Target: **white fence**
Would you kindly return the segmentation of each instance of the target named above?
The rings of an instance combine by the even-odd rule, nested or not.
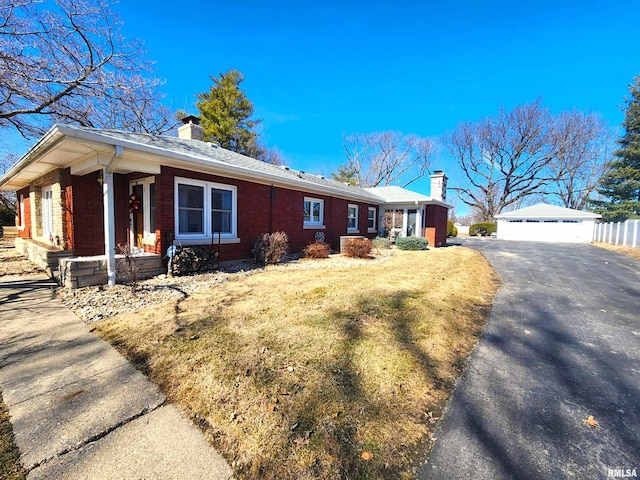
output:
[[[594,236],[594,241],[632,247],[636,248],[640,247],[640,220],[628,220],[624,222],[610,223],[599,223],[595,225]]]

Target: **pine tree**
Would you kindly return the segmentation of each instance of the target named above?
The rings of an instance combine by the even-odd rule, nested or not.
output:
[[[244,78],[241,72],[233,69],[225,73],[220,73],[219,78],[211,75],[211,79],[214,83],[208,92],[197,94],[198,102],[196,103],[201,119],[201,124],[204,130],[204,141],[214,142],[229,150],[256,158],[260,156],[262,148],[257,143],[257,134],[254,130],[261,120],[251,118],[254,113],[254,106],[240,86]]]
[[[611,170],[602,179],[598,192],[602,198],[591,202],[595,212],[602,214],[604,222],[614,222],[623,221],[630,218],[640,218],[640,76],[637,76],[629,87],[631,96],[626,100],[627,107],[623,124],[625,132],[622,138],[617,141],[621,148],[615,152],[616,160],[612,161]]]

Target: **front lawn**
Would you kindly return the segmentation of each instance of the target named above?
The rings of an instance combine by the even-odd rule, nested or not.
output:
[[[452,388],[483,328],[499,281],[481,254],[464,248],[452,247],[415,252],[396,252],[389,260],[352,267],[309,269],[270,267],[262,272],[197,292],[182,300],[169,302],[93,324],[94,328],[161,386],[170,400],[181,406],[231,464],[239,478],[284,479],[345,479],[412,478],[419,462],[424,461],[436,423],[451,394]]]
[[[615,245],[607,243],[601,242],[594,242],[593,244],[598,247],[613,251],[636,259],[640,259],[640,248],[634,248],[629,246]]]
[[[14,438],[9,413],[6,406],[3,401],[1,390],[0,393],[0,479],[5,480],[25,480],[26,474],[20,463],[20,454],[14,443]]]

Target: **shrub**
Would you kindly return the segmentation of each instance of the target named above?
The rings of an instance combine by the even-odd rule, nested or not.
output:
[[[139,277],[139,266],[135,258],[134,253],[128,244],[124,245],[119,244],[117,248],[120,254],[124,255],[124,264],[121,264],[121,273],[125,284],[129,286],[134,293],[137,290]]]
[[[14,212],[0,204],[0,226],[15,226],[16,215]]]
[[[412,237],[401,237],[397,238],[395,243],[396,247],[402,250],[426,250],[428,245],[428,241],[426,238],[418,237],[410,236]]]
[[[275,232],[273,233],[264,233],[257,238],[254,243],[254,255],[257,262],[264,264],[275,264],[280,262],[283,256],[287,254],[289,249],[288,242],[288,235],[284,232]]]
[[[198,246],[191,246],[177,248],[176,252],[171,262],[169,274],[181,275],[190,273],[210,271],[219,268],[218,252],[214,252],[210,247]]]
[[[488,236],[497,231],[497,224],[490,222],[483,222],[481,223],[474,224],[469,227],[469,236]]]
[[[317,258],[315,259],[324,258],[328,258],[330,251],[330,245],[324,242],[314,242],[306,246],[302,251],[305,256],[309,258]]]
[[[448,220],[447,223],[447,237],[456,237],[458,232],[457,229],[451,220]]]
[[[381,249],[387,249],[391,248],[391,240],[388,238],[381,237],[377,237],[372,240],[372,244],[374,248]]]
[[[354,238],[346,240],[344,247],[344,254],[349,257],[356,258],[364,258],[368,256],[372,248],[372,244],[371,240],[364,238]]]

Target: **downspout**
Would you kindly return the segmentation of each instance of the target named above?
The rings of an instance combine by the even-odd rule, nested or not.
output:
[[[103,197],[104,219],[105,253],[107,260],[107,277],[109,286],[114,286],[116,282],[115,238],[115,200],[113,178],[113,172],[119,160],[123,154],[123,147],[116,144],[114,154],[108,165],[103,167]]]

